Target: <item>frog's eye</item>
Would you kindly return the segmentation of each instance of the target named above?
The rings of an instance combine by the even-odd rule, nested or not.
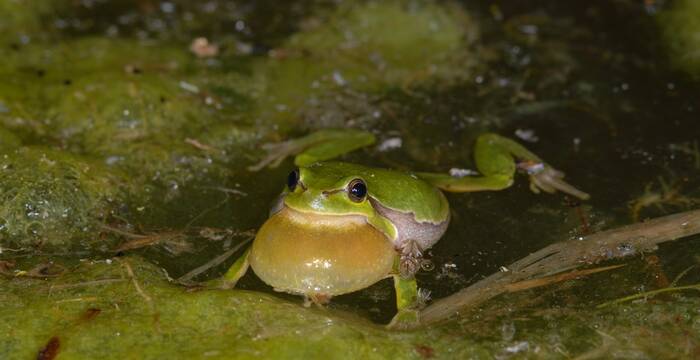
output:
[[[293,192],[296,188],[299,182],[300,177],[298,168],[289,173],[287,180],[287,185],[290,191]]]
[[[348,185],[347,190],[348,196],[351,200],[355,202],[359,202],[363,201],[367,194],[367,187],[364,181],[360,179],[353,179]]]

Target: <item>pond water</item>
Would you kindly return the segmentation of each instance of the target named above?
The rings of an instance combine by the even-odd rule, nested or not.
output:
[[[22,1],[0,0],[0,274],[7,290],[0,301],[20,301],[15,327],[28,338],[21,341],[0,327],[7,354],[36,353],[57,328],[73,337],[91,337],[67,316],[50,312],[57,302],[90,297],[78,291],[57,298],[27,302],[44,285],[33,278],[17,280],[16,271],[50,262],[61,265],[59,279],[49,277],[50,286],[106,279],[89,272],[82,276],[86,262],[135,262],[153,277],[152,282],[176,299],[183,290],[179,285],[157,285],[160,267],[174,280],[241,243],[267,219],[269,208],[295,165],[288,159],[278,167],[255,172],[246,169],[264,156],[261,144],[285,140],[324,128],[352,127],[374,132],[380,145],[349,154],[343,159],[375,166],[446,173],[452,168],[474,169],[472,147],[476,137],[488,130],[518,140],[566,175],[569,182],[591,194],[591,199],[580,203],[561,195],[534,194],[520,174],[513,187],[499,192],[449,194],[452,221],[444,238],[427,253],[433,268],[418,273],[419,286],[442,298],[549,244],[662,215],[697,208],[700,203],[699,61],[694,43],[700,33],[700,8],[691,1],[53,1],[34,5]],[[400,346],[364,343],[376,356],[572,357],[602,349],[599,355],[635,358],[698,355],[700,322],[694,293],[680,293],[598,313],[595,306],[610,300],[667,286],[682,273],[676,285],[698,284],[698,236],[661,246],[657,253],[625,260],[621,270],[501,298],[442,327],[418,334],[390,334],[373,325],[348,321],[357,342],[374,335],[390,344],[408,344],[409,355]],[[250,272],[238,284],[244,314],[256,313],[250,302],[269,302],[271,307],[256,323],[274,320],[279,311],[300,314],[276,328],[266,322],[264,335],[259,331],[234,334],[247,345],[222,351],[224,345],[208,341],[214,358],[251,350],[271,357],[296,354],[305,332],[323,332],[329,337],[314,338],[316,347],[326,343],[342,349],[343,327],[326,330],[321,319],[342,323],[346,312],[375,323],[388,323],[395,311],[393,288],[389,279],[364,290],[335,298],[326,310],[286,308],[301,298],[275,292]],[[235,259],[235,255],[194,279],[204,281],[220,277]],[[674,344],[688,341],[684,348],[654,348],[640,344],[659,335]],[[50,325],[38,332],[26,318],[36,308],[47,312],[44,319]],[[116,315],[98,317],[106,334],[127,320]],[[302,329],[298,340],[282,339],[286,328]],[[113,308],[100,294],[87,307]],[[258,335],[282,349],[275,353],[256,342]],[[605,337],[612,331],[629,332],[640,339]],[[172,322],[195,327],[204,317]],[[220,326],[252,325],[229,314],[233,323]],[[58,354],[82,353],[63,344]],[[154,347],[150,357],[168,352]]]

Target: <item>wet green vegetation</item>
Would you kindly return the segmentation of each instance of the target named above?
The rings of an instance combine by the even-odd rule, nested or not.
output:
[[[672,62],[680,69],[685,71],[697,78],[700,73],[700,53],[696,50],[700,41],[698,34],[700,31],[700,3],[690,0],[681,0],[675,2],[671,8],[660,17],[660,22],[667,47],[671,53]]]
[[[700,203],[700,128],[697,124],[698,20],[696,2],[593,1],[574,4],[552,1],[505,2],[362,1],[358,3],[242,1],[82,1],[23,2],[0,0],[0,231],[0,358],[26,358],[56,348],[58,358],[193,357],[427,358],[590,357],[652,358],[697,356],[700,343],[699,299],[692,291],[680,291],[597,309],[595,305],[636,293],[667,287],[681,273],[677,286],[699,283],[697,237],[663,246],[656,255],[626,261],[626,268],[502,297],[444,324],[409,332],[391,332],[378,325],[394,315],[392,290],[389,281],[334,300],[327,309],[303,308],[299,298],[276,293],[249,273],[233,292],[183,286],[173,280],[235,246],[262,223],[292,164],[253,173],[245,169],[263,156],[259,145],[330,127],[351,127],[374,131],[381,146],[353,153],[346,159],[371,165],[428,171],[470,168],[472,142],[481,131],[494,131],[520,140],[593,196],[580,207],[558,196],[531,195],[523,178],[506,192],[451,195],[452,223],[446,235],[429,253],[435,269],[418,274],[418,282],[439,299],[554,241],[695,207]],[[219,46],[215,56],[197,56],[189,46],[200,35]],[[219,277],[234,258],[195,278],[202,281]]]
[[[93,224],[107,216],[114,204],[119,202],[119,182],[118,175],[106,171],[100,163],[82,161],[67,153],[40,147],[22,147],[9,153],[0,161],[5,172],[0,199],[2,206],[0,213],[0,222],[5,246],[15,248],[51,248],[69,239],[76,241],[86,240],[79,246],[88,249],[92,248],[89,242],[96,242],[98,247],[102,245],[100,239],[95,239]]]
[[[52,342],[59,345],[59,358],[92,357],[124,358],[133,357],[158,358],[162,357],[269,358],[289,357],[376,358],[398,357],[412,359],[435,358],[483,358],[520,356],[558,358],[581,354],[622,357],[662,357],[669,354],[693,354],[688,342],[700,325],[696,300],[680,297],[640,304],[626,304],[596,311],[576,303],[575,291],[584,281],[571,282],[564,290],[531,292],[497,302],[460,319],[449,326],[441,326],[410,332],[388,331],[354,314],[328,309],[309,308],[259,292],[210,290],[177,286],[168,281],[160,268],[138,257],[126,257],[108,261],[58,261],[49,268],[40,265],[40,271],[31,271],[40,259],[18,263],[16,267],[29,270],[26,274],[2,282],[4,291],[0,293],[3,337],[1,354],[5,357],[29,357]],[[599,276],[590,281],[604,281]]]

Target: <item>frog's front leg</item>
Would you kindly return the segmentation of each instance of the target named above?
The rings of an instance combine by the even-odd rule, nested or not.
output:
[[[477,169],[483,176],[455,177],[444,174],[426,173],[418,173],[420,177],[445,191],[456,192],[464,192],[490,190],[499,190],[507,188],[512,185],[516,170],[522,170],[530,176],[530,189],[537,194],[540,190],[550,193],[561,191],[584,200],[589,198],[588,194],[577,189],[563,180],[564,174],[545,163],[536,155],[515,141],[499,135],[489,133],[480,136],[476,142],[474,153]]]
[[[241,257],[236,260],[224,275],[221,281],[221,288],[226,289],[232,289],[249,268],[249,256],[252,246],[249,246],[246,250]]]
[[[394,274],[393,277],[396,299],[397,313],[386,327],[393,329],[405,329],[415,327],[419,322],[419,314],[418,310],[419,294],[416,281],[414,277],[409,278],[405,278],[398,274]]]
[[[282,142],[263,145],[263,149],[267,151],[268,155],[258,163],[248,168],[251,171],[257,171],[266,166],[275,167],[288,156],[295,156],[295,164],[298,166],[306,166],[317,162],[331,159],[360,148],[373,144],[375,141],[375,136],[367,131],[352,129],[324,129],[299,138],[292,139]]]

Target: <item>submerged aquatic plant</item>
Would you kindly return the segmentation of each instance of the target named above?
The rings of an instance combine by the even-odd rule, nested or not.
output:
[[[681,69],[691,74],[696,78],[700,77],[700,2],[695,0],[676,0],[668,10],[664,11],[659,18],[662,32],[664,39],[669,50],[669,55],[671,62]]]

